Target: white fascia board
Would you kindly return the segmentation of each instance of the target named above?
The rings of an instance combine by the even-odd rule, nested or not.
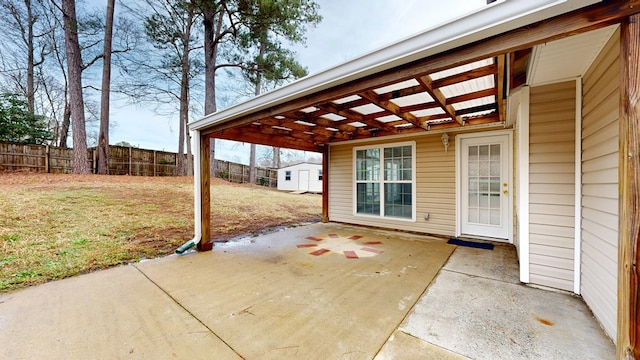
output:
[[[539,21],[587,6],[599,2],[599,0],[501,0],[443,24],[430,28],[385,47],[373,51],[339,65],[305,77],[289,84],[258,96],[249,100],[206,116],[189,124],[191,130],[200,130],[214,124],[219,124],[326,89],[410,62],[430,56]]]

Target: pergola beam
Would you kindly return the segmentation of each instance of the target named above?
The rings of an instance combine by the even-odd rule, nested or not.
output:
[[[414,86],[389,92],[388,93],[378,94],[377,95],[380,101],[387,101],[398,98],[416,94],[420,93],[425,91],[424,87],[420,85],[416,85]]]
[[[281,136],[263,133],[243,128],[232,128],[208,135],[214,138],[239,141],[269,146],[289,148],[299,150],[315,152],[323,152],[323,147],[314,143],[286,136]]]
[[[455,84],[469,80],[481,77],[495,74],[498,69],[496,64],[491,64],[485,66],[474,69],[432,81],[434,88],[440,88],[446,86]]]
[[[481,90],[474,92],[461,95],[447,98],[447,104],[452,104],[481,98],[494,95],[497,95],[495,88],[489,88],[487,89]]]
[[[400,112],[404,113],[408,112],[424,110],[428,109],[439,108],[439,106],[435,101],[433,102],[425,103],[421,104],[409,105],[405,106],[401,106],[399,109]]]
[[[418,80],[439,106],[448,116],[458,124],[462,125],[462,121],[460,117],[456,115],[456,111],[452,106],[447,104],[447,100],[443,93],[439,89],[434,87],[432,79],[429,75],[425,75],[418,78]]]
[[[466,119],[465,122],[465,126],[481,125],[492,124],[499,124],[498,119],[498,115],[494,113],[483,116],[480,116],[476,118]],[[437,123],[433,124],[429,124],[429,130],[434,131],[432,130],[453,129],[461,127],[461,125],[455,122],[451,121],[449,122]]]
[[[336,104],[332,103],[328,103],[317,106],[324,110],[330,111],[332,113],[345,117],[351,121],[348,122],[359,122],[375,128],[381,129],[393,134],[397,130],[381,122],[376,121],[372,119],[366,119],[364,115],[356,112],[352,110],[340,110]]]
[[[408,112],[402,112],[399,106],[390,101],[386,100],[380,100],[379,96],[373,91],[365,91],[365,92],[358,94],[377,106],[382,108],[390,113],[399,117],[416,127],[422,128],[420,121],[417,117],[412,114]]]
[[[332,138],[340,138],[349,139],[350,136],[341,131],[337,132],[329,130],[321,126],[315,125],[316,126],[301,124],[296,122],[297,120],[287,118],[282,119],[266,119],[259,121],[263,125],[277,126],[299,131],[304,132],[310,132],[315,134],[321,136]]]

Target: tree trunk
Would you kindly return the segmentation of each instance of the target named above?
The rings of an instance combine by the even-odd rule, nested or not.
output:
[[[279,169],[281,165],[280,154],[280,147],[274,147],[273,150],[273,167],[277,169]]]
[[[188,131],[187,126],[189,115],[189,89],[190,81],[189,77],[190,71],[190,63],[189,59],[190,49],[190,37],[194,14],[192,8],[189,8],[188,17],[182,33],[182,43],[183,47],[182,51],[181,68],[180,108],[179,113],[179,139],[178,150],[177,171],[177,175],[181,176],[185,176],[184,149],[185,139]],[[187,164],[191,163],[190,155],[187,158]],[[188,147],[190,151],[190,143]],[[188,165],[189,169],[192,165]]]
[[[187,116],[185,107],[189,105],[185,105],[185,101],[188,101],[184,97],[183,91],[181,88],[180,103],[179,126],[179,140],[177,157],[176,164],[176,176],[185,176],[184,152],[185,138],[186,124],[187,122],[185,118]],[[184,82],[184,77],[181,81]],[[185,85],[181,85],[181,87]]]
[[[249,183],[254,184],[256,183],[256,144],[250,144],[250,151],[249,172]]]
[[[59,141],[59,147],[65,148],[69,147],[67,143],[71,117],[71,110],[69,102],[67,101],[65,96],[65,104],[63,116],[63,120],[61,125]]]
[[[34,22],[30,0],[26,0],[24,1],[27,12],[27,58],[27,95],[26,93],[28,110],[30,114],[35,114],[35,100],[34,77],[34,46],[33,42],[34,38],[33,29]]]
[[[75,4],[75,0],[62,0],[62,8],[68,70],[70,93],[71,116],[73,139],[73,171],[77,174],[84,174],[89,173],[89,168],[88,164],[84,107],[81,73],[82,69],[82,63],[78,37]]]
[[[188,130],[188,125],[186,125],[186,142],[187,164],[187,176],[192,176],[194,175],[193,162],[193,158],[191,144],[191,136]]]
[[[68,135],[70,124],[71,114],[71,110],[69,102],[69,85],[67,68],[65,65],[65,60],[61,48],[61,44],[56,36],[55,37],[55,31],[51,33],[51,36],[50,42],[56,63],[59,67],[63,82],[64,104],[64,110],[59,139],[59,147],[67,148]],[[55,16],[54,12],[51,10],[51,15]]]
[[[110,98],[111,59],[113,24],[115,0],[108,0],[106,13],[103,58],[103,69],[101,93],[101,103],[100,126],[98,141],[98,174],[109,174],[109,120]]]
[[[250,152],[249,175],[250,179],[250,183],[255,184],[256,182],[256,144],[251,144]],[[258,65],[256,77],[255,90],[255,94],[256,96],[260,95],[261,91],[262,73],[262,69],[259,68],[260,65]],[[266,51],[266,45],[264,41],[261,41],[260,46],[259,54],[258,58],[262,59]]]
[[[205,115],[216,112],[215,83],[215,76],[217,52],[218,40],[222,27],[224,13],[221,10],[216,18],[217,5],[212,2],[204,6],[203,12],[204,34],[205,70],[205,106],[204,104]],[[211,159],[211,170],[215,175],[215,139],[210,139]]]
[[[203,13],[204,33],[205,73],[205,103],[204,105],[205,115],[208,115],[216,111],[215,86],[215,77],[217,50],[216,33],[220,31],[223,13],[221,11],[216,19],[216,9],[214,4],[205,6]]]

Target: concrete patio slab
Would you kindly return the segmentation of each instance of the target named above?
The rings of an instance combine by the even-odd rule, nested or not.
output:
[[[497,245],[493,251],[448,245],[442,240],[416,235],[335,224],[317,224],[215,246],[212,252],[172,256],[53,282],[0,296],[0,359],[116,359],[181,358],[204,359],[432,359],[554,359],[558,358],[607,359],[615,357],[615,348],[579,297],[527,287],[518,282],[516,250],[510,245]]]
[[[513,245],[496,243],[493,250],[460,246],[455,250],[455,256],[451,257],[443,269],[475,276],[516,284],[520,284],[519,275],[519,268],[517,254]]]
[[[41,359],[186,359],[240,359],[233,351],[201,323],[152,283],[133,266],[123,266],[33,287],[20,291],[0,296],[0,359],[24,360]]]
[[[372,359],[421,295],[455,248],[441,241],[399,233],[379,232],[359,228],[329,224],[317,224],[259,237],[243,243],[217,246],[209,253],[167,258],[138,264],[139,269],[246,359]]]
[[[563,293],[532,288],[513,282],[513,269],[502,263],[511,256],[502,252],[516,252],[512,246],[495,246],[498,252],[458,247],[448,263],[441,271],[399,329],[427,342],[473,359],[615,359],[615,347],[604,333],[583,301],[578,297]],[[503,269],[511,274],[500,274]]]

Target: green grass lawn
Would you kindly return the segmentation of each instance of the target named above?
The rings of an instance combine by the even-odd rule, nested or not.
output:
[[[0,293],[117,265],[170,254],[180,245],[193,237],[193,177],[148,177],[34,174],[0,174]],[[319,220],[321,213],[321,195],[293,195],[257,186],[232,184],[212,178],[211,194],[212,232],[214,240],[222,241],[241,235],[258,233],[275,227]]]

